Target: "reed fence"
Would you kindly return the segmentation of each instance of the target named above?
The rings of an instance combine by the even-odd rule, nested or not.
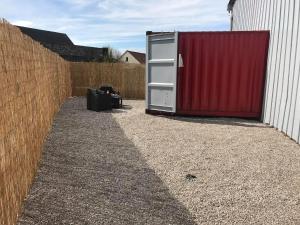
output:
[[[43,144],[51,127],[54,116],[66,98],[70,96],[85,96],[87,88],[100,86],[106,84],[111,85],[121,92],[125,99],[145,99],[145,67],[141,65],[98,63],[70,63],[65,61],[60,57],[25,35],[17,28],[4,20],[0,20],[0,225],[11,225],[16,223],[18,215],[21,211],[22,203],[28,192],[36,172],[43,148]]]
[[[72,90],[72,95],[77,96],[82,96],[86,95],[87,88],[93,87],[96,88],[100,87],[102,85],[112,85],[115,89],[119,91],[124,98],[129,99],[145,99],[145,66],[143,65],[128,64],[122,63],[91,63],[81,62],[79,63],[71,63]]]
[[[43,144],[52,123],[53,118],[63,102],[71,93],[70,65],[57,55],[46,49],[30,38],[22,34],[20,30],[1,19],[0,24],[0,225],[7,225],[15,224],[23,201],[29,189],[36,172],[41,154]]]

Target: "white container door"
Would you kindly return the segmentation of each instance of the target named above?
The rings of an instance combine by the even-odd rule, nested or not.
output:
[[[152,110],[168,112],[176,112],[176,92],[177,70],[178,33],[174,32],[175,33],[166,33],[147,35],[147,43],[146,70],[146,107],[148,110]]]

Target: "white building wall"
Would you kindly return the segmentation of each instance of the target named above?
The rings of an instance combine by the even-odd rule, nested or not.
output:
[[[132,54],[128,53],[130,52],[126,52],[121,56],[120,60],[121,62],[135,64],[140,64],[140,62],[133,57]],[[126,58],[128,58],[128,61],[126,61]]]
[[[237,0],[233,9],[233,31],[244,30],[270,30],[271,34],[269,54],[267,70],[267,76],[264,105],[263,121],[279,129],[298,142],[300,142],[300,51],[300,0]]]

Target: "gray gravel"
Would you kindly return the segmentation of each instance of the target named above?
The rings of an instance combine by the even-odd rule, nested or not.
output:
[[[53,128],[46,143],[40,169],[24,207],[24,211],[18,224],[151,224],[155,225],[168,224],[300,224],[300,146],[274,129],[259,123],[236,119],[206,119],[174,117],[170,118],[144,115],[144,101],[124,101],[133,109],[116,110],[112,113],[96,113],[85,110],[85,100],[81,98],[74,98],[65,103],[61,111],[57,116]]]
[[[110,113],[99,113],[87,111],[84,98],[75,98],[66,102],[56,118],[51,132],[45,145],[43,156],[38,174],[28,197],[25,203],[23,212],[19,220],[19,225],[36,224],[47,224],[51,225],[58,224],[99,224],[112,225],[151,224],[163,225],[170,224],[179,225],[183,224],[194,225],[193,218],[187,209],[175,198],[170,194],[168,189],[163,182],[148,165],[132,142],[126,138],[122,130]]]
[[[300,146],[281,133],[272,128],[257,122],[237,119],[211,118],[196,118],[170,117],[170,118],[145,115],[144,110],[144,101],[127,101],[126,103],[133,106],[133,109],[122,114],[113,114],[129,139],[133,141],[148,164],[164,182],[173,196],[177,199],[196,217],[195,221],[199,224],[294,224],[300,225]],[[194,175],[198,178],[188,182],[186,178],[188,174]]]

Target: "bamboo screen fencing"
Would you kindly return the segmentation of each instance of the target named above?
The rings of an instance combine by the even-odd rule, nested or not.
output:
[[[113,86],[116,90],[120,91],[123,97],[129,99],[145,99],[145,66],[141,65],[118,63],[111,64],[107,63],[71,63],[72,89],[72,94],[75,96],[82,96],[86,95],[87,88],[93,87],[98,88],[102,85],[108,84]]]
[[[55,114],[66,97],[70,96],[71,90],[70,69],[69,64],[57,55],[44,48],[39,44],[21,33],[19,29],[2,20],[0,22],[0,225],[7,225],[15,224],[23,200],[26,195],[34,177],[40,157],[43,143],[51,126],[52,120]]]

